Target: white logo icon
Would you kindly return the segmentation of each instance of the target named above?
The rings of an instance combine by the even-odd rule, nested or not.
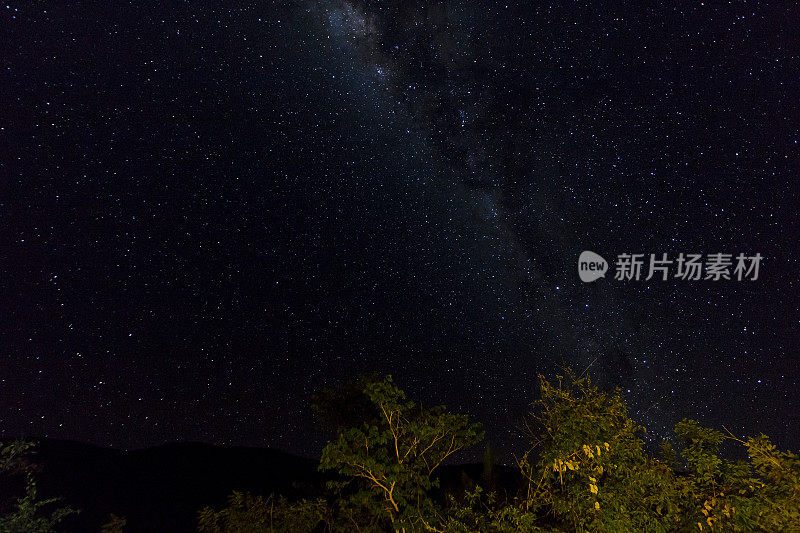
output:
[[[584,282],[592,282],[601,277],[604,277],[608,269],[608,264],[602,256],[590,251],[584,251],[579,255],[578,266],[578,271],[580,279]]]

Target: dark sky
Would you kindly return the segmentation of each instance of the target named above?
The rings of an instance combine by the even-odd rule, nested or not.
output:
[[[798,181],[800,137],[800,43],[792,25],[800,12],[787,4],[690,2],[658,7],[524,3],[323,0],[319,2],[4,2],[1,8],[0,139],[0,436],[49,436],[128,448],[179,440],[269,446],[314,456],[321,449],[307,407],[312,392],[367,371],[391,373],[412,397],[468,413],[486,425],[490,438],[508,453],[521,446],[515,423],[535,396],[538,373],[552,374],[565,366],[588,371],[605,387],[621,387],[652,439],[662,439],[684,415],[744,435],[765,432],[782,446],[800,448],[800,185]],[[758,280],[614,280],[613,261],[622,253],[762,254]],[[579,281],[576,260],[582,250],[596,251],[612,263],[609,276],[590,284]]]

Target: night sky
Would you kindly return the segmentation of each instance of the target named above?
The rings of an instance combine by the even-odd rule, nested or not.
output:
[[[131,449],[183,440],[272,447],[314,456],[322,447],[307,406],[312,393],[365,372],[391,373],[412,398],[473,415],[504,454],[523,448],[517,423],[537,394],[537,374],[586,369],[603,387],[620,387],[651,440],[660,440],[685,415],[744,436],[764,432],[782,447],[800,448],[800,143],[800,9],[790,3],[690,2],[644,7],[636,3],[498,3],[478,1],[118,2],[9,2],[0,5],[0,298],[0,437],[47,436]],[[622,253],[763,255],[758,280],[614,280],[613,261]],[[591,249],[613,264],[606,278],[583,284],[577,275],[578,254]]]

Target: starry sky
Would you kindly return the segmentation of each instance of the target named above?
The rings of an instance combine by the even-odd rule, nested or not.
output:
[[[0,436],[49,436],[130,449],[181,440],[273,447],[313,457],[323,445],[307,406],[312,393],[365,372],[391,373],[411,397],[469,414],[485,425],[489,439],[506,454],[520,449],[519,420],[536,396],[538,373],[553,375],[567,366],[590,373],[603,387],[620,387],[651,439],[660,440],[685,416],[744,435],[766,432],[779,446],[800,448],[800,182],[800,76],[800,40],[790,24],[800,13],[790,4],[687,2],[664,5],[466,1],[306,0],[291,2],[7,2],[0,7],[4,35],[0,70]],[[763,255],[758,280],[601,280],[584,284],[577,276],[577,257],[589,249],[613,262],[619,253]]]

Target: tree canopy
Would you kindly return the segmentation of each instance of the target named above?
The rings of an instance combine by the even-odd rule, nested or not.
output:
[[[516,495],[502,497],[475,484],[443,495],[435,472],[455,453],[477,444],[484,438],[480,426],[463,415],[450,413],[442,406],[426,408],[408,399],[391,377],[370,377],[352,382],[343,392],[325,391],[323,412],[332,413],[336,434],[323,450],[319,469],[337,474],[324,500],[291,502],[281,498],[263,499],[235,493],[228,508],[218,511],[204,509],[200,516],[200,532],[277,531],[310,531],[557,532],[589,531],[606,532],[633,531],[659,532],[684,531],[800,531],[800,461],[795,453],[778,450],[766,435],[744,438],[704,427],[694,420],[682,420],[675,428],[675,445],[664,441],[658,453],[649,452],[644,442],[645,429],[630,416],[621,392],[600,390],[588,377],[558,376],[552,381],[540,376],[540,395],[533,403],[525,425],[530,447],[516,462],[520,481]],[[748,460],[729,459],[720,451],[724,441],[744,448]],[[337,412],[336,401],[346,401],[350,407]]]

